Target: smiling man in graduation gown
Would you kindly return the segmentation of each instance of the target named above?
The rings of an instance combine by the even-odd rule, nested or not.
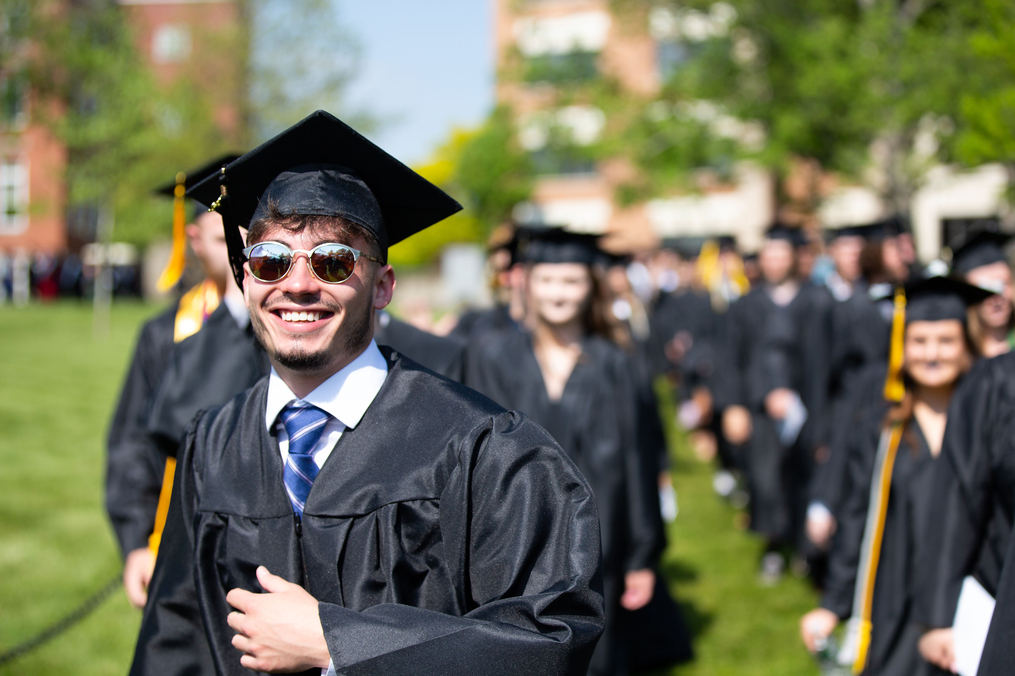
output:
[[[223,214],[235,273],[241,277],[253,325],[270,358],[273,372],[248,391],[195,419],[180,450],[173,498],[132,667],[133,674],[287,672],[358,674],[584,674],[603,623],[598,517],[589,485],[548,434],[532,422],[372,341],[372,315],[390,301],[395,278],[386,261],[387,247],[460,209],[455,201],[332,116],[320,110],[193,189]],[[249,224],[247,248],[243,250],[237,226]]]

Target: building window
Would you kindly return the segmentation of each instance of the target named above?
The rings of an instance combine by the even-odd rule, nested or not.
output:
[[[525,61],[524,81],[533,83],[538,82],[558,83],[590,80],[598,75],[598,58],[607,41],[611,25],[611,19],[608,13],[600,11],[570,13],[565,16],[540,18],[532,17],[519,19],[514,26],[516,44]]]
[[[713,40],[728,37],[731,28],[737,16],[735,9],[726,2],[713,3],[707,12],[693,9],[675,9],[667,7],[656,7],[649,13],[649,31],[657,44],[657,60],[661,81],[666,82],[686,64],[700,54],[708,43]]]
[[[28,228],[28,174],[27,165],[18,162],[14,157],[5,157],[0,165],[0,234],[12,235],[21,233]]]
[[[24,77],[13,77],[0,79],[0,126],[11,128],[21,128],[27,123],[26,99],[27,87]]]
[[[598,73],[597,62],[599,54],[594,52],[577,51],[564,54],[549,54],[537,56],[526,60],[523,80],[529,83],[540,83],[559,84],[591,81],[597,77]]]
[[[529,152],[535,170],[542,175],[586,175],[596,173],[596,155],[594,146],[599,140],[606,123],[606,115],[596,106],[576,105],[553,110],[542,111],[525,116],[519,122],[519,141],[523,148]]]
[[[178,63],[187,59],[191,52],[191,34],[189,26],[185,24],[163,24],[155,30],[152,41],[152,57],[155,62],[161,64]]]

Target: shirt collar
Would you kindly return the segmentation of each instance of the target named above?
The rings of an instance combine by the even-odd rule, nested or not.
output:
[[[344,368],[334,374],[306,396],[302,400],[325,411],[349,428],[354,428],[360,421],[382,386],[387,374],[387,363],[373,340],[368,347]],[[269,379],[265,420],[269,432],[282,409],[297,398],[272,367]]]

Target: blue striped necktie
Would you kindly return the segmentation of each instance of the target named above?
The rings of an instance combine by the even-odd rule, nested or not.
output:
[[[284,407],[280,415],[288,436],[288,457],[284,470],[283,478],[285,487],[296,514],[301,517],[313,482],[319,471],[311,452],[318,441],[330,416],[322,410],[301,400],[297,400],[291,404]]]

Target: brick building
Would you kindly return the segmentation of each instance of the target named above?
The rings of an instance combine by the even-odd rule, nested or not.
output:
[[[94,234],[94,227],[73,228],[75,236],[69,236],[66,188],[64,179],[67,157],[64,147],[48,128],[39,122],[33,111],[40,103],[24,81],[5,76],[0,69],[0,238],[0,252],[9,255],[20,252],[58,256],[87,242]],[[216,125],[228,134],[240,125],[240,88],[243,65],[234,55],[241,52],[221,49],[221,37],[235,38],[242,26],[240,0],[118,0],[136,39],[138,54],[150,64],[158,83],[167,87],[182,77],[190,78],[194,86],[214,94],[216,103],[213,108]]]
[[[520,144],[529,152],[539,173],[531,200],[516,209],[516,220],[562,225],[581,231],[622,235],[627,247],[637,249],[660,237],[734,234],[746,251],[756,248],[766,227],[776,218],[776,185],[771,173],[752,163],[737,163],[722,181],[705,173],[692,190],[667,185],[659,197],[623,207],[617,200],[618,189],[639,171],[624,158],[589,159],[580,153],[582,146],[593,146],[611,126],[610,115],[594,105],[595,96],[578,95],[583,84],[594,90],[596,79],[610,79],[649,116],[690,117],[708,126],[713,134],[733,140],[749,149],[764,142],[764,130],[758,125],[734,119],[706,101],[672,105],[661,95],[664,83],[711,39],[728,36],[737,13],[729,4],[718,0],[705,9],[661,7],[597,0],[495,0],[494,35],[498,73],[497,100],[514,111]],[[1007,174],[1001,165],[988,165],[968,170],[943,166],[932,167],[908,206],[920,259],[928,263],[953,237],[964,220],[1006,213]],[[797,219],[793,204],[782,205],[778,217],[790,222],[824,227],[877,220],[893,211],[871,186],[839,181],[837,177],[823,173],[819,198],[823,204],[816,217]],[[796,170],[782,184],[784,194],[793,195]],[[564,152],[553,142],[563,134],[575,152]],[[733,39],[733,49],[748,48]],[[812,194],[802,201],[812,203]]]
[[[575,147],[595,145],[610,123],[607,114],[591,103],[578,102],[560,92],[575,83],[605,77],[618,84],[626,95],[648,107],[666,105],[656,100],[665,80],[699,42],[723,31],[732,18],[726,4],[717,2],[709,13],[688,11],[677,14],[662,8],[618,17],[607,0],[497,0],[495,14],[495,43],[498,71],[497,102],[509,105],[516,115],[520,144],[530,153],[539,174],[530,203],[519,205],[515,215],[520,221],[562,225],[581,231],[605,233],[623,248],[636,249],[653,245],[661,236],[737,234],[746,246],[754,245],[774,214],[774,189],[768,173],[746,164],[736,166],[733,181],[710,185],[682,196],[676,189],[671,196],[623,206],[616,200],[616,191],[638,171],[624,158],[587,160],[563,155],[553,146],[552,136],[564,134]],[[736,127],[733,133],[744,135],[757,132],[719,115],[714,122]]]

